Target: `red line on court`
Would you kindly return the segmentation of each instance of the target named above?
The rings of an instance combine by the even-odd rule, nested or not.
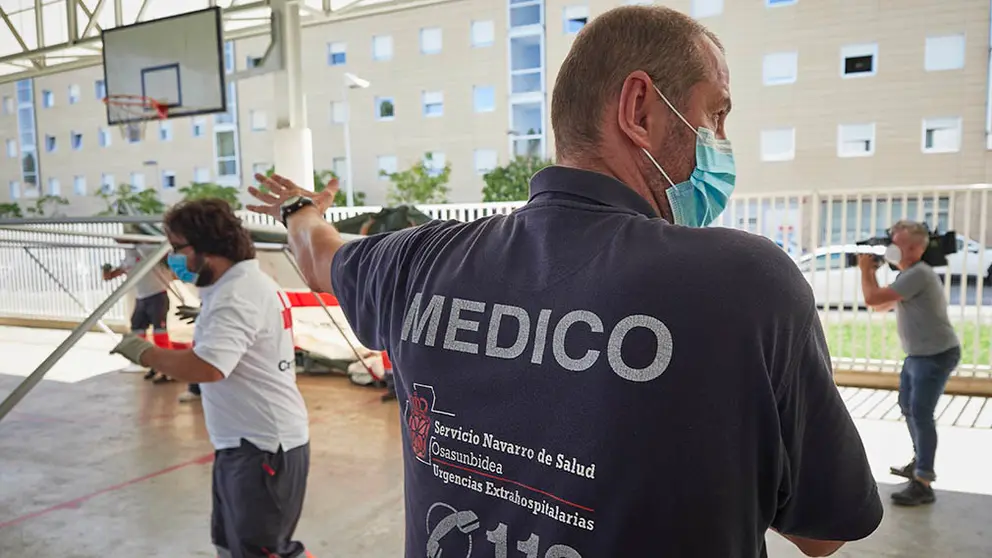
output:
[[[571,506],[590,512],[594,512],[593,508],[586,507],[569,501],[550,493],[530,486],[514,480],[501,477],[470,468],[447,462],[433,457],[431,462],[435,461],[447,466],[473,473],[489,478],[513,484],[532,491],[549,497],[553,499]]]
[[[85,502],[95,497],[122,489],[135,484],[184,468],[193,465],[199,465],[211,463],[215,457],[213,452],[194,459],[118,484],[100,490],[53,506],[0,523],[0,529],[8,527],[46,515],[57,510],[72,509],[77,509]]]

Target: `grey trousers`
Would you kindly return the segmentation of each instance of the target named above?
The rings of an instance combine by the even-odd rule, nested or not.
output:
[[[265,452],[246,440],[242,440],[240,447],[216,451],[213,469],[213,507],[211,532],[213,544],[217,547],[220,556],[234,558],[294,558],[305,555],[305,546],[292,538],[301,514],[306,490],[310,452],[309,443],[286,452],[281,449],[276,453]]]

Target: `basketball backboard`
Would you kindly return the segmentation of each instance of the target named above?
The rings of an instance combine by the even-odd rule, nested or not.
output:
[[[137,104],[139,110],[114,110],[114,103],[108,103],[108,124],[116,125],[162,118],[159,108],[170,118],[227,111],[221,8],[214,7],[160,19],[105,30],[102,34],[105,84],[108,99],[148,99]]]

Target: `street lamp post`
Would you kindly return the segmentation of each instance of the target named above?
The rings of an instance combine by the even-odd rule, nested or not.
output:
[[[345,157],[346,172],[345,181],[346,204],[349,208],[354,206],[354,191],[352,179],[351,139],[350,134],[350,104],[348,100],[348,91],[351,89],[363,89],[369,87],[370,82],[350,73],[344,73],[344,79],[343,98],[346,111],[344,125]]]

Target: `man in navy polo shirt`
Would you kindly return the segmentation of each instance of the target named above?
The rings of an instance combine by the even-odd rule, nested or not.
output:
[[[599,16],[579,33],[557,77],[552,105],[558,164],[533,176],[530,203],[512,214],[467,223],[440,222],[347,243],[322,217],[335,188],[313,195],[281,177],[257,177],[270,192],[251,191],[262,203],[251,208],[284,219],[292,248],[313,289],[334,292],[362,344],[387,351],[397,367],[397,392],[403,407],[406,511],[406,556],[589,558],[640,556],[727,558],[765,556],[765,531],[773,527],[810,556],[828,556],[845,542],[869,536],[881,521],[882,507],[858,433],[832,381],[829,356],[810,290],[794,263],[770,241],[738,231],[703,227],[721,212],[734,185],[733,159],[723,128],[730,105],[728,70],[718,38],[689,17],[662,7],[622,7]]]

